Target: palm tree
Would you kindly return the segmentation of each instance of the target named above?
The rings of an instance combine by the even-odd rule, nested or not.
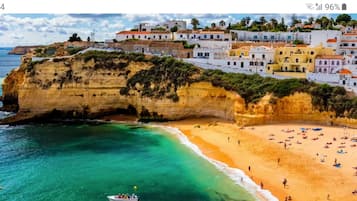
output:
[[[309,17],[308,20],[308,21],[309,24],[313,24],[314,20],[314,18],[313,17]]]
[[[211,23],[211,29],[215,29],[216,27],[216,23],[212,22],[214,23]]]
[[[278,24],[278,22],[275,18],[271,18],[270,21],[271,21],[272,29],[275,30]]]
[[[225,27],[226,24],[224,20],[221,20],[219,23],[220,28],[221,27]]]
[[[247,26],[249,26],[251,18],[249,16],[245,18],[246,27]]]
[[[264,16],[261,16],[259,20],[261,25],[263,25],[267,22]]]
[[[191,23],[192,25],[194,30],[196,30],[198,25],[200,25],[199,20],[195,18],[193,18],[191,19]]]

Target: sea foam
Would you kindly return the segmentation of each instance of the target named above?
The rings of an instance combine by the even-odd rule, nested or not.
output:
[[[202,153],[202,151],[194,144],[177,128],[171,127],[169,126],[153,125],[153,127],[158,127],[168,132],[168,133],[176,135],[179,139],[181,143],[188,147],[192,150],[198,155],[208,161],[216,167],[220,171],[224,173],[230,177],[235,183],[241,186],[253,195],[257,200],[270,201],[279,201],[270,191],[261,189],[259,185],[252,180],[242,170],[235,168],[230,167],[226,164],[208,157]]]

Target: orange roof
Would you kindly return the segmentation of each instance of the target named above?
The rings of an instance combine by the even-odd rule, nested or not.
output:
[[[310,29],[314,28],[313,27],[312,25],[304,25],[303,28]]]
[[[343,57],[342,55],[320,55],[315,58],[317,59],[341,59],[342,61]]]
[[[345,35],[357,35],[357,33],[344,33],[346,34],[342,34]]]
[[[204,33],[211,34],[209,33],[215,34],[220,33],[224,33],[224,31],[201,31],[200,33],[206,34]]]
[[[142,31],[121,31],[116,34],[135,34],[133,35],[138,34],[150,34],[150,32]]]
[[[337,39],[333,39],[335,38],[331,39],[329,39],[328,38],[327,43],[336,43],[337,41]]]
[[[341,69],[339,72],[339,74],[345,74],[343,75],[348,74],[352,74],[352,72],[350,70],[346,69]]]
[[[357,42],[357,40],[341,40],[341,42]]]

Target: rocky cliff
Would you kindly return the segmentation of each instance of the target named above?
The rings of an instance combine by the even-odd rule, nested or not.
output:
[[[350,119],[343,120],[335,118],[334,112],[321,112],[313,107],[310,94],[304,93],[297,93],[281,98],[276,98],[271,94],[266,95],[258,101],[249,103],[236,92],[215,86],[210,82],[198,78],[202,70],[194,67],[186,68],[185,64],[175,62],[177,61],[147,59],[142,56],[134,55],[109,56],[101,57],[90,55],[82,55],[68,58],[57,58],[35,62],[25,61],[19,68],[15,70],[4,80],[3,87],[4,108],[11,106],[17,109],[17,116],[4,122],[18,121],[42,116],[79,118],[84,117],[96,117],[107,113],[128,112],[135,114],[142,120],[173,120],[191,117],[216,117],[234,121],[242,125],[291,121],[311,121],[323,123],[329,123],[348,124],[356,127],[357,121]],[[173,67],[182,65],[182,69],[178,70]],[[162,62],[172,70],[166,69]]]
[[[32,49],[44,47],[42,46],[17,46],[11,50],[8,54],[24,55],[25,54],[31,51]]]

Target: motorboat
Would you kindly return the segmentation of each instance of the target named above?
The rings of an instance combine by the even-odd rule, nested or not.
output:
[[[111,201],[138,201],[139,199],[139,197],[135,194],[127,195],[129,194],[119,194],[117,195],[113,195],[107,196],[108,200]]]

